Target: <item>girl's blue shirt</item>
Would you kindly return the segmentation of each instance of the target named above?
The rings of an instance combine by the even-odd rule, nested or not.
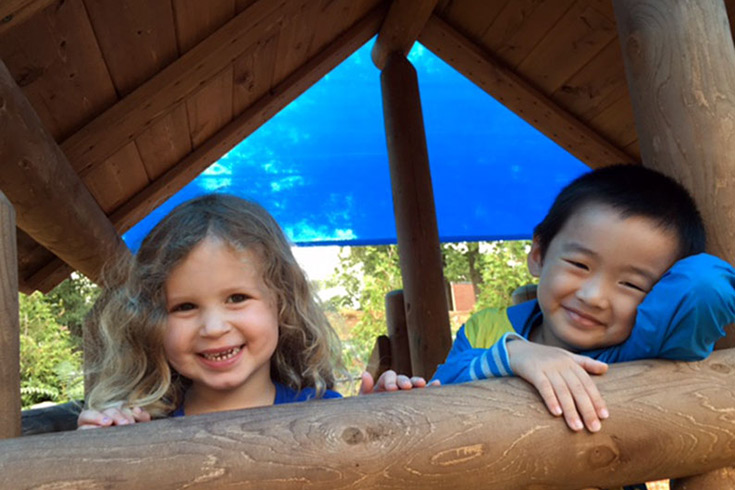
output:
[[[307,387],[298,392],[291,388],[278,382],[274,382],[276,390],[274,405],[303,402],[316,398],[316,390],[311,387]],[[343,398],[341,394],[332,390],[326,390],[322,398],[323,399]],[[171,417],[180,417],[185,415],[183,404],[170,414]]]

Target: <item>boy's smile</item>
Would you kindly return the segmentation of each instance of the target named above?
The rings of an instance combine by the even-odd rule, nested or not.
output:
[[[550,243],[544,255],[535,239],[528,257],[529,271],[539,279],[537,295],[543,318],[542,325],[532,332],[530,340],[567,349],[575,352],[605,347],[621,343],[629,336],[635,321],[637,307],[654,284],[677,259],[678,243],[675,235],[651,220],[641,216],[622,217],[613,207],[597,204],[589,204],[573,214]]]
[[[197,400],[207,400],[208,407],[219,410],[272,404],[276,391],[270,377],[270,363],[278,342],[278,317],[275,298],[263,281],[258,253],[249,249],[239,252],[217,239],[207,238],[193,249],[181,264],[173,269],[165,283],[168,315],[164,344],[167,360],[176,371],[193,382],[186,396],[186,414],[197,414]]]

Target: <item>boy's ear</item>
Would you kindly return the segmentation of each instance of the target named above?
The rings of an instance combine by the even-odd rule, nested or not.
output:
[[[543,257],[542,248],[538,241],[537,237],[534,237],[532,243],[531,249],[527,256],[527,263],[528,269],[531,275],[535,277],[540,278],[543,261]]]

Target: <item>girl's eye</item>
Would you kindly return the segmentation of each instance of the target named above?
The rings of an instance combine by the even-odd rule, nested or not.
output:
[[[646,289],[636,284],[630,282],[624,281],[626,282],[622,282],[622,285],[626,287],[640,292],[647,293]]]
[[[227,300],[228,303],[240,303],[246,301],[248,298],[248,296],[244,294],[237,293],[229,296]]]
[[[172,308],[171,307],[171,312],[183,312],[190,311],[196,308],[196,307],[197,306],[192,303],[183,303],[176,305]]]
[[[574,260],[566,259],[565,260],[566,262],[576,268],[578,268],[584,270],[589,270],[588,266],[583,263]]]

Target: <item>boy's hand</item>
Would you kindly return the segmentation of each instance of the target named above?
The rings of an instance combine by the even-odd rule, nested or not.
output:
[[[138,407],[132,408],[133,409],[120,407],[121,408],[108,408],[103,411],[89,410],[83,410],[78,417],[78,430],[91,429],[106,427],[132,424],[142,422],[149,422],[151,418],[150,414],[144,410]]]
[[[426,380],[421,377],[414,377],[410,378],[404,375],[398,375],[394,370],[388,370],[381,374],[376,384],[372,376],[367,372],[363,372],[361,384],[358,395],[363,395],[380,392],[390,392],[400,390],[409,390],[413,388],[422,388],[427,386]],[[437,379],[428,385],[432,386],[437,386],[441,383]]]
[[[507,344],[511,368],[517,376],[522,377],[537,389],[550,412],[557,417],[563,414],[568,426],[575,431],[581,430],[586,426],[591,433],[601,430],[601,419],[606,419],[609,415],[606,405],[589,374],[604,374],[608,367],[606,363],[571,353],[562,349],[519,340],[511,340]]]

